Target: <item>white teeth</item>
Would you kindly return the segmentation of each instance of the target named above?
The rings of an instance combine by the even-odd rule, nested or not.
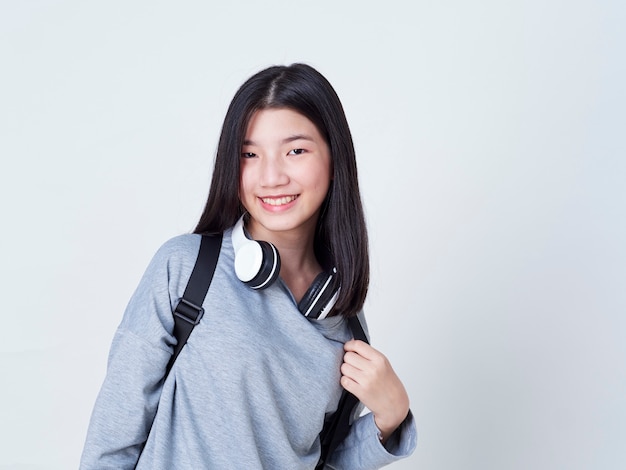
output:
[[[279,198],[262,198],[262,201],[267,204],[271,205],[276,206],[287,204],[291,202],[296,199],[297,196],[293,195],[295,196],[287,196]]]

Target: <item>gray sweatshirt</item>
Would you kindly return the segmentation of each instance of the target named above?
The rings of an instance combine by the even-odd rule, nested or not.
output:
[[[299,313],[294,298],[281,280],[264,291],[255,291],[242,284],[235,276],[231,231],[226,231],[215,274],[203,305],[206,313],[194,330],[165,382],[163,376],[174,345],[172,308],[182,296],[196,259],[200,241],[200,235],[183,235],[166,242],[154,256],[129,303],[112,343],[106,376],[94,408],[81,461],[80,469],[246,469],[314,469],[320,453],[319,435],[326,414],[335,411],[341,392],[339,381],[344,342],[351,338],[346,320],[338,316],[322,320],[309,320]],[[355,420],[349,435],[330,460],[327,468],[356,470],[378,468],[410,454],[416,446],[415,424],[411,413],[384,447],[379,442],[373,416],[369,412]]]

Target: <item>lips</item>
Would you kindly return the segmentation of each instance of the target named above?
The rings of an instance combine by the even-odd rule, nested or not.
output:
[[[260,199],[266,204],[273,206],[278,206],[288,204],[293,201],[299,196],[297,195],[290,195],[292,196],[272,197],[264,197]]]

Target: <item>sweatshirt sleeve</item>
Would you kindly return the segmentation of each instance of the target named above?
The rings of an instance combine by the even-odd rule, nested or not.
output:
[[[411,411],[383,446],[378,437],[379,432],[371,412],[359,417],[352,425],[349,433],[344,440],[333,453],[325,468],[336,470],[375,470],[411,455],[416,448],[417,440],[417,433],[414,418]]]
[[[151,261],[126,309],[121,323],[114,336],[109,355],[106,376],[93,409],[81,460],[80,469],[119,469],[134,468],[149,433],[158,405],[167,364],[171,356],[175,339],[170,333],[173,329],[172,305],[180,288],[180,271],[190,271],[189,262],[181,253],[180,240],[173,239],[162,246]]]

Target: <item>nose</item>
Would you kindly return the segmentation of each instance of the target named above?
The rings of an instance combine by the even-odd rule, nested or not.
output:
[[[289,183],[289,177],[286,171],[285,163],[280,156],[269,156],[261,159],[261,165],[259,178],[261,186],[270,187],[280,186]]]

